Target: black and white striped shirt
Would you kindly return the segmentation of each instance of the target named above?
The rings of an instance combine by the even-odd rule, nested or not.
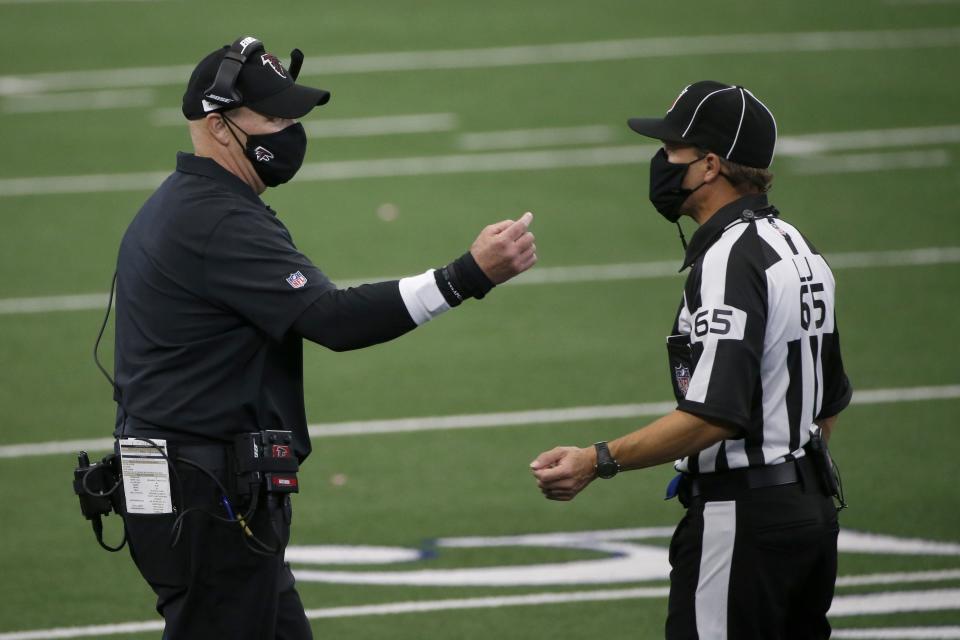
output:
[[[684,267],[692,265],[673,333],[689,339],[692,362],[683,385],[686,394],[678,400],[678,408],[718,424],[737,428],[740,434],[677,462],[676,469],[696,474],[776,464],[801,457],[814,420],[834,416],[848,405],[853,392],[843,368],[834,307],[835,281],[827,262],[793,226],[779,219],[763,194],[750,194],[722,208],[696,231],[688,248]]]

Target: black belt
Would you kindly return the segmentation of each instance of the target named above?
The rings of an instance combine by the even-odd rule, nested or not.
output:
[[[226,469],[228,462],[233,451],[233,445],[221,444],[197,445],[178,445],[174,443],[170,443],[171,456],[173,460],[185,458],[208,468],[219,469]]]
[[[184,444],[166,437],[136,433],[126,433],[127,438],[138,438],[144,442],[148,442],[158,439],[165,440],[170,461],[175,461],[181,458],[186,458],[205,467],[216,469],[226,469],[233,452],[233,445],[224,443],[194,444]]]
[[[702,496],[708,498],[730,498],[750,490],[795,484],[800,481],[804,470],[799,468],[809,466],[809,462],[805,457],[801,459],[770,466],[729,470],[729,471],[693,476],[688,479],[691,497]]]

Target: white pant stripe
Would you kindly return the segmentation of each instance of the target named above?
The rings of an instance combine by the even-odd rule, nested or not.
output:
[[[704,524],[700,568],[695,600],[696,623],[699,640],[727,640],[727,609],[731,567],[736,529],[736,501],[719,501],[705,503],[703,516]]]

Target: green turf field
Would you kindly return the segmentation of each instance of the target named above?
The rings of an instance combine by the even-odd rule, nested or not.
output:
[[[483,225],[532,209],[540,262],[527,280],[495,291],[391,344],[343,355],[305,347],[307,415],[319,432],[301,478],[292,544],[299,548],[350,545],[337,559],[379,546],[406,560],[362,565],[299,560],[300,590],[318,638],[523,638],[545,634],[591,638],[602,626],[634,639],[663,637],[665,573],[605,582],[576,577],[603,573],[613,564],[660,556],[682,508],[660,499],[671,468],[635,472],[591,487],[572,504],[548,503],[537,491],[526,464],[546,447],[614,438],[654,416],[608,417],[594,408],[665,402],[671,396],[662,341],[672,322],[683,279],[658,264],[680,261],[679,241],[646,200],[648,143],[625,128],[627,116],[662,114],[685,83],[708,78],[744,84],[774,110],[781,137],[772,201],[835,264],[846,367],[859,394],[831,441],[848,493],[834,627],[877,632],[836,637],[960,638],[960,493],[957,489],[960,413],[959,306],[960,278],[960,4],[954,0],[765,1],[672,4],[609,0],[283,3],[90,0],[0,0],[0,222],[0,541],[0,640],[64,637],[159,638],[153,597],[127,556],[99,550],[69,488],[74,454],[37,454],[36,444],[109,437],[115,405],[90,356],[121,235],[151,188],[190,141],[176,113],[189,69],[210,49],[251,32],[284,60],[294,46],[307,54],[302,80],[332,90],[333,100],[304,120],[313,132],[302,179],[266,194],[303,251],[338,282],[414,274],[459,256]],[[481,428],[468,416],[455,428],[360,435],[321,435],[330,423],[500,414],[497,426]],[[592,406],[587,419],[559,416],[531,424],[519,412]],[[554,533],[553,544],[523,536]],[[112,333],[102,354],[112,356]]]

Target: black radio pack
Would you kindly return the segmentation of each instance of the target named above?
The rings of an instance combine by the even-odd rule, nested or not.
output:
[[[111,547],[104,543],[102,517],[114,512],[123,515],[122,493],[119,489],[122,483],[119,456],[112,454],[105,456],[101,461],[91,464],[88,455],[84,450],[78,453],[78,465],[74,471],[73,489],[79,499],[82,515],[91,522],[98,544],[108,551],[120,551],[126,542],[126,531],[119,546]]]
[[[834,462],[819,426],[810,429],[810,440],[804,448],[812,463],[817,473],[820,485],[826,494],[835,498],[838,503],[837,511],[847,507],[838,468]]]
[[[242,434],[235,437],[234,446],[237,479],[236,484],[238,496],[248,496],[256,492],[262,484],[268,494],[281,494],[298,493],[299,489],[297,474],[299,464],[293,450],[292,439],[292,432],[279,430],[265,430]]]

